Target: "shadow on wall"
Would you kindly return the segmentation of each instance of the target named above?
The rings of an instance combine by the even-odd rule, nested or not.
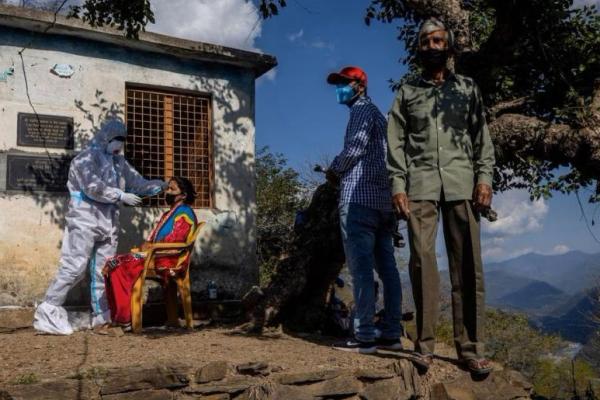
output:
[[[213,94],[213,116],[215,181],[214,194],[215,202],[220,208],[197,210],[199,219],[208,221],[197,242],[195,255],[192,262],[192,277],[194,297],[200,299],[206,297],[206,287],[209,280],[216,281],[221,298],[239,298],[249,287],[257,282],[258,274],[255,257],[255,232],[254,228],[255,196],[253,142],[251,137],[254,127],[253,118],[254,77],[240,73],[237,78],[247,82],[237,82],[237,87],[247,88],[248,93],[238,90],[229,82],[201,77],[195,77],[190,80],[190,86],[185,88]],[[103,120],[110,117],[123,117],[123,105],[107,101],[103,92],[98,89],[95,94],[95,103],[87,104],[80,100],[75,100],[75,108],[81,113],[74,127],[77,148],[85,148],[91,139],[97,132]],[[141,243],[151,230],[163,210],[155,208],[143,208],[121,207],[119,246],[118,252],[122,253]],[[64,230],[68,203],[64,195],[58,196],[29,192],[28,194],[39,207],[43,207],[52,224]],[[71,305],[87,305],[89,296],[89,275],[71,291],[67,302]],[[43,293],[34,293],[33,298],[42,298]]]
[[[254,77],[249,73],[239,72],[230,76],[233,81],[214,80],[203,76],[195,76],[190,79],[188,87],[195,91],[212,93],[213,99],[213,130],[215,178],[214,197],[217,207],[207,216],[202,211],[200,217],[208,222],[204,231],[200,234],[192,264],[192,289],[196,300],[206,298],[206,288],[209,281],[215,281],[221,298],[240,298],[250,287],[258,282],[258,269],[256,261],[255,217],[256,205],[256,197],[254,173],[254,102]]]

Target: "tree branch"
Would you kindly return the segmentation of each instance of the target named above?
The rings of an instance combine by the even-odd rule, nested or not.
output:
[[[529,97],[526,96],[518,98],[502,102],[500,102],[489,108],[489,113],[492,120],[497,118],[499,115],[508,111],[514,111],[522,108],[530,99]]]
[[[490,124],[490,133],[496,147],[499,161],[508,161],[516,156],[525,157],[529,156],[561,165],[570,164],[585,175],[594,178],[600,176],[600,132],[590,127],[575,128],[565,124],[556,124],[547,122],[535,117],[508,113],[500,116]]]

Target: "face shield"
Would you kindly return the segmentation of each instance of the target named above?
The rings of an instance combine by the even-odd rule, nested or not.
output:
[[[127,135],[127,130],[125,124],[119,119],[114,118],[110,119],[106,119],[92,141],[90,145],[93,148],[99,149],[109,154],[113,154],[108,150],[108,146],[111,141],[118,141],[117,138],[122,138],[121,146],[122,145]],[[115,144],[114,146],[119,146]]]
[[[109,141],[108,145],[106,150],[107,154],[116,155],[121,153],[123,149],[125,140],[125,137],[119,136],[118,136],[113,139]]]

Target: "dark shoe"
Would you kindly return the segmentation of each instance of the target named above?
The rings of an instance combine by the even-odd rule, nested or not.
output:
[[[378,350],[379,349],[393,351],[399,351],[403,350],[402,342],[398,339],[392,339],[378,338],[375,343]]]
[[[493,368],[491,364],[488,359],[481,357],[483,358],[468,358],[462,360],[463,365],[472,373],[476,375],[486,375],[492,372]]]
[[[346,342],[333,346],[334,349],[350,352],[354,352],[362,354],[372,354],[377,352],[377,348],[374,342],[364,342],[353,339],[351,339]]]

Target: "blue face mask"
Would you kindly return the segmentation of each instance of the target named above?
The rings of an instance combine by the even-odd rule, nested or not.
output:
[[[348,84],[346,85],[341,84],[336,86],[336,94],[338,103],[343,104],[347,104],[354,98],[355,94],[356,94],[354,88],[350,85]]]

